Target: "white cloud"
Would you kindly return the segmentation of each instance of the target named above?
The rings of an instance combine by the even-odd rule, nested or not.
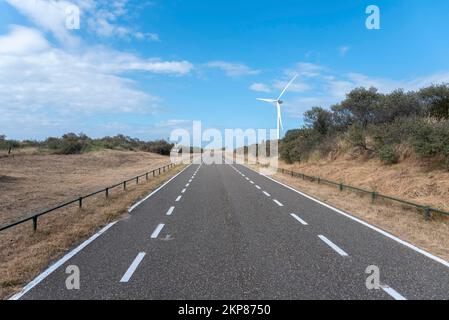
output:
[[[192,124],[192,121],[190,120],[176,119],[168,119],[170,120],[166,120],[158,122],[155,126],[155,127],[160,128],[170,128],[185,127]]]
[[[41,51],[49,47],[47,40],[43,37],[41,33],[34,29],[24,27],[15,25],[11,26],[11,30],[9,34],[0,36],[0,54],[12,54],[16,55],[29,54],[29,53]]]
[[[226,75],[231,77],[235,77],[260,74],[260,70],[255,70],[243,64],[226,62],[227,61],[213,61],[208,63],[205,66],[209,68],[214,68],[219,69],[225,72]]]
[[[358,87],[375,87],[382,93],[389,93],[397,89],[403,89],[406,91],[415,91],[427,86],[434,84],[449,83],[449,72],[440,72],[415,78],[405,79],[393,79],[378,77],[373,77],[360,73],[352,72],[344,74],[335,74],[327,68],[319,65],[306,63],[297,63],[294,68],[286,70],[285,74],[290,75],[294,72],[301,74],[303,79],[307,79],[307,83],[295,82],[289,91],[302,93],[301,95],[288,98],[284,104],[285,110],[292,118],[301,118],[304,112],[314,106],[329,107],[345,99],[346,94]],[[285,82],[281,81],[274,81],[274,87],[281,89]]]
[[[151,41],[159,41],[159,36],[155,33],[146,33],[137,31],[123,23],[120,19],[128,13],[127,5],[129,4],[129,0],[23,0],[5,0],[12,6],[38,26],[47,32],[51,32],[60,42],[70,46],[74,46],[79,44],[79,40],[72,31],[66,28],[66,7],[75,5],[79,7],[81,12],[81,21],[86,23],[82,27],[86,26],[91,31],[101,37],[109,37],[132,38]]]
[[[325,71],[324,67],[316,64],[305,62],[298,62],[293,68],[285,70],[285,74],[291,78],[292,76],[296,74],[304,78],[313,78],[321,76],[321,74]]]
[[[262,83],[254,83],[250,86],[250,90],[257,92],[262,92],[269,93],[271,92],[271,88],[268,86]]]
[[[38,31],[27,28],[14,26],[9,34],[0,36],[0,43],[15,44],[9,47],[8,52],[4,49],[0,50],[0,112],[4,122],[6,113],[11,117],[15,115],[17,119],[30,112],[44,116],[65,115],[82,113],[89,114],[127,112],[141,113],[152,112],[159,106],[159,98],[138,89],[136,83],[122,75],[127,71],[136,71],[180,75],[188,73],[193,67],[188,61],[163,61],[155,59],[143,59],[131,54],[115,51],[100,47],[90,49],[83,53],[70,53],[58,48],[50,47]],[[28,47],[23,45],[23,39],[29,39]]]
[[[302,93],[307,91],[311,89],[311,86],[299,80],[297,80],[291,84],[287,90],[287,92],[293,92]],[[273,86],[276,89],[282,91],[286,86],[290,80],[286,81],[275,80]]]
[[[68,6],[74,5],[73,2],[62,0],[6,0],[10,5],[14,7],[22,14],[26,16],[34,23],[45,31],[51,32],[59,41],[69,45],[74,45],[78,43],[78,39],[70,34],[70,30],[66,28],[66,15],[65,11]]]

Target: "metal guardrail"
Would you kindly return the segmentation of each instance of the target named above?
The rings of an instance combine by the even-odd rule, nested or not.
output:
[[[309,180],[314,183],[315,181],[319,184],[326,184],[338,187],[340,191],[344,191],[346,189],[371,195],[371,198],[373,203],[378,199],[383,199],[400,203],[406,205],[414,207],[423,212],[424,218],[429,221],[432,213],[435,213],[447,216],[449,216],[449,212],[448,212],[428,206],[419,204],[379,193],[376,191],[372,191],[338,182],[325,179],[320,177],[312,176],[290,170],[279,168],[278,172],[300,178],[304,180]]]
[[[83,200],[94,196],[101,193],[105,193],[106,198],[109,197],[109,190],[122,186],[124,191],[125,189],[126,191],[127,183],[135,181],[137,185],[139,183],[139,179],[145,177],[146,180],[148,180],[150,176],[155,177],[157,172],[157,175],[159,175],[167,170],[172,168],[176,166],[174,163],[158,168],[140,175],[105,188],[77,198],[58,205],[54,207],[37,212],[26,215],[14,221],[0,226],[0,232],[11,228],[29,221],[32,221],[33,225],[33,229],[34,233],[37,229],[38,218],[49,213],[54,211],[68,206],[77,202],[81,209],[83,205]]]

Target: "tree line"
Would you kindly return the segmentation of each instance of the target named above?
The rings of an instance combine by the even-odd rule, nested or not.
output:
[[[288,131],[280,144],[280,154],[282,159],[289,163],[306,161],[313,157],[322,157],[341,150],[345,147],[374,156],[378,156],[384,163],[391,164],[397,163],[400,159],[400,146],[409,146],[421,158],[440,158],[447,168],[449,168],[449,84],[428,86],[418,91],[406,91],[399,89],[387,94],[379,93],[376,88],[357,88],[348,93],[343,101],[326,109],[318,106],[312,108],[304,113],[304,124],[301,128]]]
[[[46,150],[56,154],[77,154],[106,149],[137,151],[142,151],[155,153],[163,155],[169,155],[174,145],[164,140],[144,141],[126,136],[120,134],[112,137],[109,136],[101,138],[91,138],[84,134],[67,133],[60,137],[50,137],[42,141],[30,140],[25,140],[21,141],[15,140],[7,140],[5,135],[0,135],[0,149],[9,150],[17,148],[36,147],[42,150]]]

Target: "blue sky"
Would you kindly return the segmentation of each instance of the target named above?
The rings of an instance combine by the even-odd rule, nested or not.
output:
[[[257,101],[257,97],[274,98],[293,74],[299,74],[299,78],[284,97],[283,117],[286,130],[302,125],[302,114],[313,105],[327,107],[341,100],[346,92],[357,86],[376,86],[384,93],[399,87],[412,91],[433,83],[449,82],[449,29],[446,22],[449,14],[449,2],[445,0],[371,0],[260,1],[213,0],[140,1],[112,0],[0,0],[0,134],[19,139],[41,139],[70,131],[83,132],[95,137],[120,133],[143,139],[167,138],[173,128],[190,128],[192,120],[201,120],[205,128],[275,128],[275,108]],[[381,15],[381,30],[368,30],[365,26],[367,5],[378,5]],[[81,9],[80,30],[67,30],[65,7],[75,4]]]

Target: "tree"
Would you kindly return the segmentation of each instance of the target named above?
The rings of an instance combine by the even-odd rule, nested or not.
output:
[[[443,84],[441,85],[433,85],[429,87],[421,89],[419,92],[419,95],[427,107],[427,112],[430,117],[433,117],[439,120],[449,119],[449,84]]]
[[[309,128],[312,128],[321,134],[326,135],[333,126],[333,113],[320,107],[313,107],[312,109],[305,112],[304,115],[304,120],[306,124]]]
[[[375,122],[376,113],[378,112],[380,103],[383,97],[383,95],[377,92],[377,89],[372,87],[369,89],[362,88],[357,88],[348,93],[345,100],[339,105],[334,106],[332,110],[337,113],[337,117],[348,120],[352,123],[355,123],[359,125],[364,129],[369,124]]]
[[[401,88],[383,96],[380,102],[379,108],[375,110],[375,117],[374,122],[378,124],[381,123],[387,123],[392,122],[396,119],[400,117],[406,117],[411,116],[418,115],[422,114],[423,110],[423,106],[421,102],[417,93],[413,92],[409,92],[405,93]]]

